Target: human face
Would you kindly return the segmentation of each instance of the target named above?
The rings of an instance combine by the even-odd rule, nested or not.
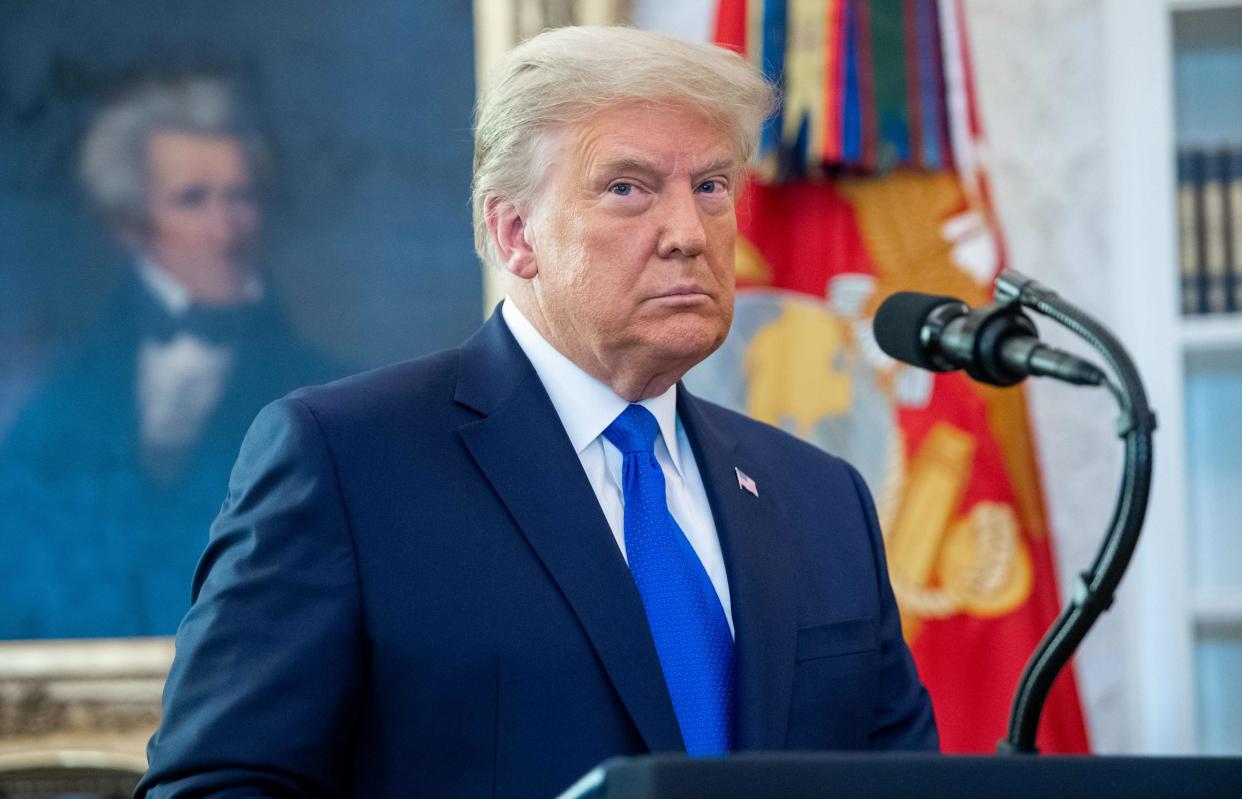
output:
[[[206,137],[171,131],[159,131],[149,137],[147,149],[148,183],[148,225],[140,239],[148,256],[184,284],[194,298],[204,302],[225,304],[241,300],[252,274],[252,254],[260,223],[260,214],[251,177],[240,141],[225,137]]]
[[[578,125],[549,134],[550,166],[544,185],[529,212],[527,225],[536,273],[530,283],[531,300],[522,306],[548,340],[570,359],[631,401],[663,392],[722,343],[732,322],[734,291],[735,193],[742,167],[729,138],[716,121],[685,105],[627,103],[608,107]]]

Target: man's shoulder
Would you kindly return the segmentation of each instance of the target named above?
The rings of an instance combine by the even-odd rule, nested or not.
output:
[[[458,372],[459,350],[452,349],[371,369],[322,384],[296,389],[281,401],[302,403],[322,424],[351,427],[385,424],[401,418],[412,420],[431,414],[442,413],[453,405],[453,395]]]

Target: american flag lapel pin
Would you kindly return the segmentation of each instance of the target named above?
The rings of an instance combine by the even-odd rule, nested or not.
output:
[[[747,475],[739,468],[735,466],[735,470],[737,477],[739,489],[747,491],[755,497],[759,497],[757,485],[754,479]]]

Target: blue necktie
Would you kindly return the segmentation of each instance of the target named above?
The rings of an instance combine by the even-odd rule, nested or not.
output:
[[[720,755],[732,749],[734,738],[735,684],[735,649],[723,608],[699,557],[668,510],[664,476],[652,448],[660,427],[648,409],[632,403],[603,433],[623,454],[624,535],[629,566],[640,594],[687,752],[693,756]]]

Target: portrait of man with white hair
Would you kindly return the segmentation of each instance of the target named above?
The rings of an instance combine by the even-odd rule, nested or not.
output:
[[[132,263],[99,321],[62,358],[45,385],[32,397],[1,444],[0,562],[23,565],[0,579],[0,639],[172,634],[188,603],[186,588],[241,438],[258,408],[296,387],[332,377],[333,365],[295,337],[270,293],[255,255],[262,228],[262,195],[271,160],[267,144],[227,81],[211,76],[191,75],[139,79],[104,103],[85,131],[78,168],[84,189]]]
[[[630,29],[582,27],[544,32],[506,54],[478,105],[475,130],[473,210],[478,255],[502,274],[508,297],[462,347],[294,393],[262,410],[245,440],[193,586],[194,602],[178,632],[177,652],[140,796],[553,796],[605,758],[652,751],[708,757],[748,750],[935,750],[938,742],[931,704],[904,643],[871,494],[852,466],[780,431],[691,396],[679,379],[724,342],[732,320],[737,197],[760,124],[773,107],[773,90],[747,61],[726,50]]]

